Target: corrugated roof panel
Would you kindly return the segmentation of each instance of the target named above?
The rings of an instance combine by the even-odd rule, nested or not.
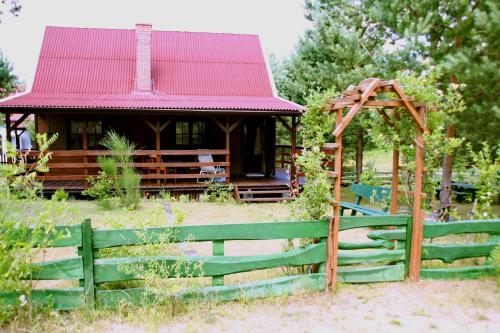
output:
[[[32,93],[0,103],[0,107],[63,107],[134,108],[239,109],[274,110],[301,110],[300,106],[274,97],[265,61],[258,36],[220,33],[201,33],[166,31],[152,31],[152,75],[154,90],[152,94],[140,95],[134,93],[136,45],[135,29],[107,29],[47,27],[45,33],[33,86]]]

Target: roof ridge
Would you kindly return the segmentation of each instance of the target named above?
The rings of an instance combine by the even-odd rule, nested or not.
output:
[[[199,34],[204,34],[223,35],[246,36],[251,36],[255,37],[260,35],[257,33],[236,33],[228,32],[198,31],[176,30],[157,30],[153,29],[152,32],[172,32],[176,33]],[[70,29],[85,30],[104,30],[127,31],[135,31],[135,28],[122,28],[100,27],[86,27],[66,26],[62,26],[48,25],[44,28]]]

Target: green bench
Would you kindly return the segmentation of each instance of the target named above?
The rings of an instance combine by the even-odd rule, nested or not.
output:
[[[359,184],[353,183],[350,187],[350,191],[356,194],[356,198],[354,203],[346,202],[340,202],[341,212],[340,212],[343,216],[345,208],[351,210],[351,216],[355,216],[359,211],[362,215],[375,216],[382,216],[391,215],[388,213],[389,205],[385,205],[384,210],[379,210],[360,205],[363,199],[372,200],[375,202],[387,203],[390,199],[391,193],[391,189],[389,188],[377,186],[371,186],[363,184]]]

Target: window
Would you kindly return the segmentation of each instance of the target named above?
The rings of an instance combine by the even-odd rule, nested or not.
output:
[[[203,121],[177,121],[176,124],[176,145],[191,146],[200,146],[206,144],[206,123]]]
[[[70,125],[70,149],[83,149],[84,145],[84,135],[85,129],[87,132],[87,145],[88,149],[95,149],[99,147],[99,143],[102,138],[103,134],[102,122],[97,120],[93,121],[79,120],[80,121],[71,120]]]

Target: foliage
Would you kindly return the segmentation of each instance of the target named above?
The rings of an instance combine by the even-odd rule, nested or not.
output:
[[[324,216],[331,202],[331,180],[328,176],[323,161],[326,157],[321,148],[332,129],[332,117],[320,111],[325,102],[334,94],[333,88],[323,94],[315,93],[308,99],[308,110],[302,118],[303,143],[304,149],[300,156],[295,156],[297,168],[304,172],[305,178],[305,184],[301,187],[302,193],[295,200],[291,202],[292,215],[296,218],[301,219],[319,219]]]
[[[382,185],[380,179],[376,179],[376,173],[377,171],[374,166],[373,163],[367,163],[360,177],[360,183],[371,186],[378,186]]]
[[[175,315],[176,307],[176,298],[180,292],[200,287],[202,283],[201,277],[203,277],[202,264],[189,262],[189,258],[186,250],[193,240],[191,236],[181,244],[174,243],[174,240],[177,236],[174,230],[170,229],[165,231],[151,239],[145,231],[137,231],[136,234],[143,244],[138,247],[121,247],[102,251],[103,257],[139,257],[143,260],[133,265],[123,264],[118,267],[119,270],[128,274],[134,274],[141,280],[140,285],[145,288],[146,292],[143,305],[145,307],[152,307],[159,311],[165,311],[165,306],[170,305],[172,315]],[[166,265],[156,260],[160,257],[167,257],[175,256],[176,260],[175,264],[171,265]],[[178,221],[180,225],[183,221]]]
[[[43,262],[45,257],[45,248],[50,246],[56,240],[66,236],[55,231],[55,220],[62,216],[67,216],[67,211],[65,203],[51,200],[43,203],[43,209],[35,214],[29,214],[21,218],[17,212],[18,203],[12,198],[2,195],[0,202],[0,291],[20,292],[19,304],[15,307],[0,307],[0,325],[9,321],[19,314],[29,313],[31,317],[32,307],[31,292],[36,286],[36,282],[31,279],[32,274],[35,270],[34,261]],[[29,201],[22,200],[23,209],[30,210]],[[7,183],[2,183],[0,187],[3,187],[3,194],[8,193],[5,189]],[[68,217],[68,222],[72,222]]]
[[[13,69],[12,65],[8,61],[8,60],[3,57],[2,53],[0,53],[0,98],[4,97],[8,95],[15,90],[16,85],[17,81],[17,77],[13,73]]]
[[[179,202],[184,203],[186,203],[190,201],[189,195],[187,194],[181,194],[179,197]]]
[[[82,192],[83,195],[87,195],[96,200],[99,206],[105,209],[110,209],[113,207],[112,203],[114,182],[112,178],[105,172],[101,170],[97,176],[92,176],[87,178],[89,185],[87,189]]]
[[[497,198],[500,191],[500,158],[498,153],[496,154],[497,158],[495,161],[492,157],[495,153],[495,149],[493,149],[485,142],[482,150],[476,152],[471,148],[469,147],[473,162],[472,166],[474,170],[474,183],[477,188],[476,196],[477,198],[477,204],[474,212],[474,218],[481,219],[487,219],[496,218],[491,209],[491,205]]]
[[[500,88],[500,75],[498,57],[500,27],[498,23],[500,15],[500,4],[493,0],[451,1],[432,0],[412,2],[405,0],[386,1],[382,0],[375,0],[367,2],[372,21],[384,26],[391,34],[393,39],[403,44],[403,48],[410,51],[428,64],[436,66],[439,70],[438,82],[445,87],[451,82],[457,82],[466,107],[463,112],[455,114],[450,120],[450,124],[456,126],[458,133],[466,137],[476,150],[485,139],[490,145],[495,144],[500,136],[500,109],[498,103],[498,92]]]
[[[101,168],[113,181],[113,187],[118,197],[122,207],[133,210],[136,209],[140,201],[140,185],[141,177],[132,166],[133,162],[133,157],[136,146],[124,137],[112,130],[108,132],[100,143],[111,151],[111,156],[107,157],[99,156],[98,161]]]
[[[60,188],[53,193],[53,194],[51,198],[52,200],[57,201],[64,201],[68,200],[69,196],[67,192],[64,189]]]
[[[425,75],[420,75],[410,72],[401,73],[398,77],[398,81],[402,86],[406,95],[415,97],[417,101],[424,103],[430,108],[437,108],[440,112],[428,111],[425,115],[425,125],[428,132],[424,134],[424,140],[426,168],[423,181],[423,192],[427,193],[426,205],[429,206],[436,189],[437,183],[432,177],[436,169],[440,167],[444,154],[453,152],[462,145],[463,139],[446,137],[444,128],[448,119],[458,113],[463,112],[465,106],[460,95],[452,84],[444,92],[438,88],[437,71],[431,71]],[[403,181],[409,191],[411,191],[411,180],[415,171],[415,139],[417,135],[416,124],[409,112],[398,110],[399,119],[393,117],[394,127],[387,126],[380,117],[374,118],[373,123],[372,135],[377,145],[386,149],[391,148],[395,141],[398,145],[402,161],[407,168]],[[407,201],[411,201],[411,197],[406,197]]]
[[[39,151],[34,161],[28,164],[28,156],[30,155],[30,151],[24,152],[17,152],[9,142],[7,154],[8,158],[12,159],[13,163],[3,167],[2,173],[9,183],[11,192],[20,198],[34,199],[39,197],[42,193],[42,183],[36,179],[37,173],[45,173],[49,171],[47,164],[51,158],[52,153],[48,151],[50,145],[54,143],[58,138],[58,134],[52,135],[50,139],[47,139],[47,134],[37,134],[36,137]]]
[[[226,184],[218,182],[215,182],[210,184],[204,194],[200,195],[200,201],[203,202],[220,202],[218,203],[232,201],[234,197],[234,185],[230,184]]]

